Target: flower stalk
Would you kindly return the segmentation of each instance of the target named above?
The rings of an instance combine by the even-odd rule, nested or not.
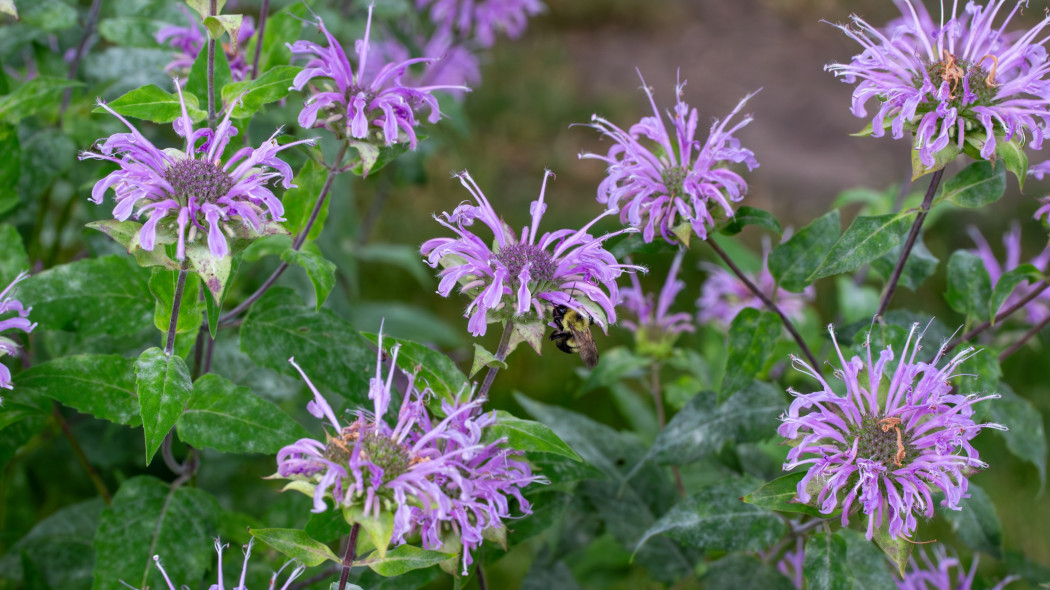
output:
[[[512,319],[507,319],[496,353],[496,359],[502,363],[505,359],[508,353],[510,337],[514,329],[514,324]],[[490,366],[486,374],[478,394],[478,399],[486,399],[496,374],[499,370],[497,366]]]
[[[346,548],[344,552],[339,582],[337,586],[338,590],[345,590],[349,575],[351,570],[352,564],[356,557],[356,545],[360,527],[359,523],[355,522],[352,526],[348,538]]]
[[[258,78],[258,70],[261,52],[265,33],[265,29],[268,16],[269,6],[269,0],[262,0],[259,16],[259,22],[256,40],[256,46],[251,69],[251,80]]]
[[[913,248],[925,219],[928,213],[944,172],[943,168],[934,172],[916,218],[904,245],[898,260],[884,291],[876,316],[883,316],[892,298],[906,262]]]
[[[217,114],[215,100],[215,51],[216,43],[209,33],[207,43],[207,102],[208,126],[214,130],[217,118]],[[209,16],[214,16],[218,13],[217,0],[209,0],[209,8],[208,12]]]
[[[177,279],[168,329],[165,342],[165,353],[169,358],[173,354],[178,321],[188,269],[182,267],[179,271]]]

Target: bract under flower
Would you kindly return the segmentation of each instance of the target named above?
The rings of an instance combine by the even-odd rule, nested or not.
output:
[[[472,299],[465,312],[470,332],[476,336],[484,335],[488,322],[497,320],[498,312],[515,317],[534,312],[542,322],[547,320],[552,306],[565,305],[589,316],[604,330],[616,321],[615,304],[619,297],[616,279],[626,270],[644,270],[637,266],[619,263],[602,245],[606,240],[627,230],[622,230],[596,237],[588,233],[591,227],[608,213],[600,215],[578,230],[563,229],[538,235],[538,227],[546,209],[545,196],[547,181],[554,173],[546,172],[538,199],[529,205],[533,220],[518,235],[498,216],[485,196],[466,171],[457,175],[461,183],[472,195],[476,204],[462,203],[453,212],[434,217],[438,222],[455,233],[458,237],[430,239],[422,245],[421,252],[431,267],[442,266],[438,293],[447,298],[456,285]],[[479,219],[493,233],[494,241],[479,237],[470,227]]]
[[[19,348],[18,344],[10,338],[1,334],[8,330],[19,330],[28,334],[36,327],[37,323],[31,323],[28,318],[32,307],[24,307],[22,303],[13,297],[13,291],[19,282],[27,278],[28,273],[23,271],[0,293],[0,357],[17,354]],[[0,388],[13,389],[10,370],[4,365],[0,363]]]
[[[816,379],[823,388],[807,395],[788,389],[794,398],[777,432],[797,444],[788,452],[785,471],[807,464],[809,469],[797,486],[797,501],[817,506],[822,513],[830,514],[841,508],[843,525],[847,524],[855,502],[868,518],[866,537],[872,540],[875,530],[888,521],[889,537],[910,537],[917,526],[916,515],[930,517],[934,515],[933,492],[936,488],[945,494],[941,505],[956,511],[966,494],[970,472],[986,466],[970,442],[985,427],[1006,430],[1002,425],[973,422],[974,403],[1000,397],[997,393],[983,396],[955,394],[950,382],[960,364],[975,353],[971,349],[958,354],[938,369],[945,347],[929,363],[918,360],[921,339],[914,324],[887,384],[884,374],[896,356],[890,346],[873,359],[868,335],[866,360],[858,356],[846,361],[832,330],[831,334],[842,367],[834,373],[845,383],[846,394],[840,397],[817,371],[798,358],[792,359],[798,369]]]

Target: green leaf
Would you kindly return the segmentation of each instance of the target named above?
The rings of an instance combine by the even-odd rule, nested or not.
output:
[[[20,235],[14,226],[7,224],[0,224],[0,290],[5,288],[23,271],[29,269],[29,260]],[[2,145],[2,137],[0,137],[0,146]],[[0,159],[0,166],[4,165]],[[1,153],[4,148],[0,147]]]
[[[304,305],[301,299],[289,290],[274,288],[254,305],[241,327],[239,335],[241,351],[245,353],[257,364],[299,379],[299,374],[287,360],[292,356],[321,392],[338,394],[356,405],[367,404],[368,379],[375,371],[375,356],[368,341],[353,329],[351,325],[327,309],[315,310]]]
[[[153,268],[149,283],[149,287],[155,298],[154,319],[154,325],[167,339],[167,333],[171,320],[172,310],[179,272],[157,268]],[[198,296],[200,284],[197,274],[187,273],[176,326],[176,334],[196,334],[202,324],[204,307]]]
[[[710,564],[707,570],[700,579],[704,588],[714,588],[738,590],[794,590],[795,588],[791,581],[771,565],[764,563],[757,558],[743,553],[733,553]]]
[[[960,510],[938,510],[951,525],[959,540],[973,550],[983,552],[997,558],[1001,557],[1003,536],[1001,523],[992,500],[982,488],[971,482],[968,487],[968,495],[959,502]],[[943,500],[943,494],[937,495]],[[939,506],[939,501],[935,500]]]
[[[268,70],[254,80],[231,83],[222,87],[222,100],[224,105],[230,105],[234,99],[240,98],[240,102],[234,107],[232,117],[238,119],[250,117],[265,105],[281,100],[289,94],[291,85],[296,75],[303,69],[297,66],[283,65]]]
[[[107,256],[93,259],[85,259],[58,266],[29,277],[19,285],[20,298],[33,306],[33,320],[49,329],[96,334],[125,335],[135,334],[152,325],[153,302],[148,289],[149,271],[138,267],[133,261],[117,256]]]
[[[648,453],[650,459],[662,464],[683,465],[697,461],[709,454],[718,452],[726,442],[754,442],[772,436],[785,403],[781,392],[767,383],[755,381],[750,386],[739,391],[719,405],[715,393],[708,391],[701,392],[694,396],[684,408],[677,413],[657,437]]]
[[[934,164],[927,168],[920,158],[919,150],[913,147],[911,151],[912,176],[911,179],[913,182],[924,175],[932,173],[942,169],[955,160],[958,156],[962,154],[962,150],[957,143],[950,143],[938,152],[934,154]]]
[[[69,504],[36,523],[30,531],[6,550],[6,554],[0,560],[0,577],[16,586],[23,573],[19,558],[23,556],[42,566],[40,572],[51,588],[74,589],[87,589],[91,588],[94,553],[91,545],[99,525],[99,517],[105,505],[101,497]]]
[[[292,235],[298,235],[307,224],[326,179],[326,170],[311,158],[302,167],[292,181],[295,186],[285,192],[282,200],[285,210],[284,214],[285,218],[284,225]],[[317,240],[323,228],[331,199],[326,198],[316,220],[307,236],[307,240]]]
[[[474,357],[470,373],[468,378],[472,378],[483,368],[487,368],[507,369],[507,364],[503,361],[498,360],[494,355],[479,344],[474,342]]]
[[[148,251],[141,248],[140,239],[142,224],[131,220],[123,221],[111,219],[87,223],[86,227],[100,231],[125,248],[129,254],[134,255],[137,263],[144,267],[159,267],[170,270],[179,270],[180,264],[171,258],[163,247],[157,247]],[[157,244],[168,243],[163,235],[157,235]]]
[[[209,33],[210,39],[220,40],[224,33],[229,35],[229,42],[232,52],[236,53],[239,34],[243,19],[243,15],[226,15],[218,14],[205,17],[203,22]]]
[[[207,51],[201,50],[192,65],[183,91],[185,95],[192,95],[196,97],[198,104],[207,105],[207,79],[208,57]],[[226,86],[233,82],[232,74],[225,51],[221,50],[221,46],[216,47],[214,65],[214,87],[217,99],[225,96],[222,92]],[[220,105],[215,106],[220,111]]]
[[[432,289],[433,277],[429,269],[425,266],[418,247],[404,244],[372,243],[359,248],[355,248],[352,253],[355,258],[363,261],[385,266],[394,266],[407,271],[423,288]]]
[[[900,243],[902,235],[908,230],[913,212],[903,212],[892,214],[857,217],[829,251],[821,264],[807,280],[811,282],[817,279],[837,274],[852,272],[867,263],[882,256]]]
[[[185,361],[177,355],[167,356],[163,350],[154,347],[143,352],[135,363],[136,381],[136,392],[138,396],[145,437],[146,455],[146,464],[149,464],[165,437],[178,420],[193,392],[193,386]]]
[[[375,572],[386,577],[399,576],[410,571],[429,567],[440,563],[456,556],[455,555],[436,551],[422,549],[411,545],[402,545],[387,552],[386,557],[364,560],[360,565],[366,565]]]
[[[906,261],[899,280],[899,285],[915,291],[920,287],[922,283],[936,272],[939,261],[928,249],[923,242],[921,234],[913,247]],[[903,244],[899,244],[879,258],[871,261],[871,268],[880,274],[884,280],[888,281],[898,262]]]
[[[1005,440],[1008,450],[1017,457],[1034,465],[1038,471],[1041,489],[1046,483],[1047,443],[1042,412],[1031,402],[1018,395],[1005,383],[1000,383],[997,390],[1001,395],[1001,399],[984,402],[988,404],[987,409],[992,420],[1009,428],[1007,431],[998,431]]]
[[[1045,278],[1044,274],[1031,264],[1024,263],[1002,274],[994,286],[989,301],[989,317],[993,324],[997,314],[1018,285],[1028,282],[1037,283]]]
[[[626,379],[642,376],[644,369],[650,366],[651,360],[636,354],[631,350],[625,347],[617,347],[607,351],[602,351],[604,362],[600,362],[587,376],[576,392],[576,396],[581,396],[586,393],[597,389],[610,387]]]
[[[865,538],[863,533],[847,528],[840,528],[833,536],[842,538],[846,544],[846,560],[854,579],[853,590],[879,590],[895,587],[895,580],[887,566],[887,557],[876,545]]]
[[[416,374],[420,380],[417,384],[429,386],[433,392],[444,399],[453,400],[470,386],[468,380],[448,356],[417,342],[383,336],[384,351],[389,352],[395,344],[399,345],[396,365],[409,374]],[[365,332],[361,335],[378,345],[379,335]]]
[[[200,15],[202,21],[211,14],[210,9],[210,0],[186,0],[186,4]],[[217,0],[215,12],[220,14],[225,4],[226,0]]]
[[[358,524],[376,551],[376,555],[383,559],[387,554],[387,550],[392,539],[394,526],[393,517],[393,512],[383,511],[377,515],[371,513],[365,514],[360,506],[344,506],[342,510],[343,516],[348,524]]]
[[[21,175],[22,151],[18,137],[17,127],[0,121],[0,186],[9,187],[17,187]],[[0,193],[0,215],[18,206],[19,202],[18,192],[13,190],[5,190]],[[9,251],[5,249],[0,249],[6,256]],[[18,246],[21,247],[21,239]]]
[[[853,576],[847,562],[847,545],[843,538],[824,532],[820,532],[813,535],[805,544],[805,554],[803,569],[810,590],[853,590]]]
[[[21,389],[34,390],[81,412],[116,423],[136,427],[141,423],[140,412],[135,383],[135,362],[118,355],[95,355],[85,354],[63,357],[33,366],[17,375],[16,384]]]
[[[55,109],[61,95],[68,88],[83,86],[81,82],[61,78],[45,76],[39,76],[28,81],[7,95],[0,97],[0,119],[15,126],[23,120],[47,110]]]
[[[986,161],[978,161],[968,166],[950,179],[944,182],[943,190],[934,200],[934,204],[945,200],[963,208],[978,208],[995,202],[1001,198],[1006,188],[1006,168],[1002,166],[997,167]]]
[[[1024,184],[1028,173],[1029,163],[1027,155],[1023,148],[1023,141],[1017,137],[1009,141],[1005,141],[997,137],[995,153],[998,158],[1002,161],[1008,171],[1014,174],[1017,179],[1020,189],[1023,193]]]
[[[840,228],[840,212],[835,209],[813,221],[785,242],[774,248],[769,257],[769,270],[779,287],[798,293],[803,291],[810,283],[808,279],[820,265],[825,255],[839,238]]]
[[[119,114],[161,124],[170,123],[182,114],[182,108],[178,95],[168,93],[153,84],[149,84],[131,91],[108,103],[109,107]],[[194,123],[200,122],[207,117],[207,113],[199,108],[199,104],[196,96],[189,93],[184,93],[184,97],[188,114]],[[107,112],[101,107],[96,107],[92,112],[99,113]]]
[[[227,280],[221,295],[217,300],[210,289],[203,290],[206,315],[210,335],[212,339],[217,338],[218,326],[221,308],[229,291],[231,281]],[[238,256],[231,256],[230,263],[229,276],[235,276],[238,268],[242,261],[242,257]]]
[[[174,488],[151,476],[138,476],[123,482],[109,507],[103,511],[94,541],[95,553],[94,590],[123,590],[122,581],[137,588],[167,587],[155,565],[153,555],[159,555],[169,576],[174,580],[200,580],[214,562],[213,539],[220,509],[214,497],[197,488],[185,486]]]
[[[502,410],[496,410],[497,422],[486,429],[483,441],[490,442],[506,437],[506,446],[515,450],[530,452],[544,452],[563,456],[576,461],[582,461],[578,454],[574,451],[547,426],[539,422],[518,418]]]
[[[224,378],[214,374],[207,374],[194,383],[192,397],[186,410],[179,419],[177,424],[179,439],[197,448],[210,448],[226,453],[259,453],[274,456],[282,447],[310,435],[293,418],[271,402],[251,393],[249,388],[236,386]]]
[[[195,272],[216,301],[221,299],[231,272],[232,264],[232,257],[228,255],[220,257],[211,253],[209,246],[203,241],[186,246],[186,259],[189,264],[189,268]]]
[[[339,564],[343,562],[328,546],[313,539],[305,531],[294,529],[283,529],[279,528],[257,529],[252,528],[250,532],[256,538],[284,555],[309,567],[313,567],[323,564],[326,560]]]
[[[359,161],[350,171],[364,178],[370,173],[381,169],[407,151],[410,147],[408,142],[399,142],[392,145],[377,146],[368,142],[356,140],[352,140],[347,143],[358,151]],[[417,141],[422,142],[427,135],[417,132]]]
[[[280,256],[283,261],[300,266],[304,269],[315,291],[315,309],[319,310],[334,287],[335,283],[335,277],[336,265],[318,254],[301,250],[294,250],[288,249]]]
[[[48,32],[54,33],[75,27],[77,23],[77,12],[75,8],[62,0],[37,0],[33,2],[25,2],[19,0],[18,4],[22,6],[21,21],[25,24],[38,27]]]
[[[775,514],[740,501],[741,491],[752,485],[742,480],[728,480],[721,483],[707,486],[679,502],[658,519],[640,539],[636,548],[642,546],[653,536],[662,534],[688,545],[708,551],[715,550],[733,551],[744,550],[758,551],[769,547],[786,532],[787,528],[782,520]]]
[[[896,567],[899,574],[903,577],[905,573],[914,545],[915,544],[902,537],[891,538],[886,527],[880,527],[875,529],[873,538],[876,544],[884,553]]]
[[[742,497],[741,501],[770,510],[807,514],[819,518],[827,518],[830,516],[821,513],[816,507],[801,503],[796,501],[798,484],[806,474],[805,470],[777,478],[767,483],[760,488]]]
[[[724,227],[720,230],[723,235],[735,235],[741,232],[746,225],[756,225],[766,229],[779,235],[783,231],[781,225],[774,215],[766,211],[756,208],[748,206],[741,206],[727,221]]]
[[[106,40],[112,43],[127,47],[157,47],[156,34],[165,24],[151,18],[131,16],[119,16],[100,20],[98,26],[99,34]]]
[[[782,330],[781,321],[776,314],[751,308],[745,308],[738,313],[730,325],[728,336],[728,355],[726,363],[726,370],[719,393],[719,399],[727,397],[749,385],[772,355]]]
[[[958,250],[951,254],[948,265],[948,284],[945,299],[952,309],[966,316],[968,320],[989,320],[988,313],[990,308],[991,284],[988,272],[980,256],[971,252]]]

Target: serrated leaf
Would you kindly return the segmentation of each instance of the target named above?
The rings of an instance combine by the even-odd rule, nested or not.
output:
[[[824,277],[854,271],[863,265],[883,255],[899,244],[903,235],[908,230],[913,212],[898,213],[874,216],[862,216],[856,218],[828,252],[822,263],[807,280],[811,282]]]
[[[254,80],[249,81],[235,82],[222,87],[222,100],[224,105],[230,105],[234,99],[240,98],[240,102],[233,107],[232,118],[239,119],[250,117],[264,105],[279,101],[289,94],[292,82],[302,68],[295,66],[283,65],[271,68]]]
[[[314,567],[322,564],[326,561],[331,561],[341,565],[342,561],[327,545],[315,540],[303,530],[274,528],[260,529],[253,528],[249,531],[255,538],[286,556],[299,562],[309,567]]]
[[[987,161],[978,161],[966,167],[956,175],[944,182],[944,188],[934,200],[934,204],[946,200],[958,206],[968,208],[978,208],[995,202],[1004,194],[1006,186],[1006,168],[1002,166],[995,166]]]
[[[578,454],[574,451],[547,426],[539,422],[518,418],[502,410],[496,410],[497,422],[485,430],[484,440],[490,442],[504,437],[507,439],[506,446],[515,450],[530,452],[544,452],[563,456],[576,461],[582,461]]]
[[[806,474],[805,470],[777,478],[765,484],[760,488],[742,497],[743,502],[764,508],[768,510],[772,510],[805,514],[819,518],[829,518],[816,508],[796,501],[798,484]]]
[[[1003,537],[1002,526],[994,504],[991,499],[983,489],[970,481],[968,488],[968,495],[959,501],[960,510],[938,510],[951,525],[959,540],[975,551],[980,551],[997,558],[1001,558]]]
[[[996,282],[990,296],[989,303],[989,317],[993,324],[997,314],[1018,285],[1026,282],[1037,283],[1045,278],[1044,274],[1031,264],[1024,263],[1002,274]]]
[[[781,320],[776,314],[751,308],[745,308],[738,313],[730,325],[727,341],[728,353],[725,372],[719,392],[719,399],[726,398],[750,384],[771,356],[782,331]]]
[[[835,209],[813,221],[785,242],[774,248],[769,257],[769,270],[780,288],[797,293],[802,292],[810,283],[807,279],[819,266],[825,255],[838,239],[840,230],[840,212]]]
[[[139,588],[166,586],[157,568],[152,556],[159,555],[169,576],[177,580],[200,580],[214,561],[213,536],[220,511],[217,501],[209,494],[197,488],[182,486],[175,488],[151,476],[138,476],[125,481],[101,516],[94,542],[95,549],[94,590],[120,590],[125,588],[122,581]]]
[[[112,109],[119,114],[160,124],[170,123],[180,116],[182,108],[178,95],[166,92],[154,84],[150,84],[131,91],[106,104]],[[189,93],[183,93],[188,115],[195,124],[207,118],[207,113],[199,108],[199,104],[196,96]],[[101,107],[97,107],[91,112],[100,113],[107,112]]]
[[[847,546],[843,538],[823,532],[819,532],[813,535],[805,544],[805,555],[803,569],[810,590],[853,590],[853,576],[847,562]]]
[[[895,566],[898,573],[903,577],[905,573],[914,545],[915,544],[902,537],[891,538],[888,533],[886,527],[880,527],[875,529],[873,539],[877,545]]]
[[[386,557],[365,559],[360,565],[366,565],[378,574],[387,577],[399,576],[410,571],[429,567],[440,563],[456,556],[455,555],[431,550],[426,550],[410,545],[401,545],[387,552]]]
[[[429,386],[439,397],[452,401],[469,386],[468,380],[449,357],[422,344],[408,340],[383,336],[383,350],[390,351],[394,344],[400,345],[397,358],[397,366],[408,373],[417,375],[423,385]],[[379,335],[365,332],[361,335],[378,345]]]
[[[727,220],[725,226],[721,229],[721,233],[725,235],[735,235],[741,232],[746,225],[756,225],[779,235],[783,231],[781,225],[774,215],[766,211],[756,208],[748,206],[743,206],[734,212],[733,216]]]
[[[490,352],[479,344],[474,342],[474,357],[471,370],[468,377],[473,378],[482,368],[486,368],[506,369],[507,365],[504,361],[499,360]]]
[[[251,393],[250,388],[237,386],[219,375],[206,374],[193,384],[193,394],[185,411],[179,419],[177,424],[179,439],[197,448],[210,448],[226,453],[258,453],[274,455],[283,447],[309,435],[292,417],[271,402]]]
[[[281,259],[286,262],[297,265],[304,269],[314,289],[315,295],[315,309],[319,310],[334,287],[335,283],[335,277],[336,265],[322,256],[308,251],[288,249],[281,254]]]
[[[188,369],[183,359],[177,355],[167,356],[163,350],[154,347],[143,352],[135,362],[136,388],[145,435],[146,463],[148,465],[167,434],[177,422],[193,393],[193,386]]]
[[[997,400],[989,400],[987,408],[991,419],[995,422],[1007,426],[1010,430],[998,432],[1006,441],[1007,449],[1017,457],[1034,465],[1038,471],[1041,489],[1046,485],[1047,443],[1042,413],[1032,402],[1018,395],[1005,383],[1000,383],[997,390],[1002,397]]]
[[[17,387],[36,391],[81,412],[116,423],[135,427],[141,424],[140,412],[135,387],[135,362],[118,355],[97,355],[85,354],[63,357],[35,365],[17,375],[16,380]]]
[[[10,93],[5,96],[0,96],[0,119],[14,125],[43,111],[54,109],[62,93],[68,88],[83,86],[81,82],[64,78],[60,78],[45,76],[38,76],[26,82]]]
[[[980,256],[971,252],[958,250],[951,254],[948,265],[948,283],[945,298],[952,309],[966,316],[968,320],[988,320],[988,313],[990,308],[991,284],[988,272]]]
[[[708,391],[698,393],[684,408],[677,413],[657,437],[648,453],[649,459],[658,463],[684,465],[701,459],[708,454],[716,452],[727,442],[754,442],[771,436],[778,422],[778,418],[785,405],[782,393],[767,383],[755,381],[750,386],[739,391],[719,405],[715,393]]]
[[[285,218],[284,225],[293,235],[299,235],[308,222],[326,179],[326,170],[311,158],[300,169],[298,174],[293,179],[294,187],[285,192],[282,200],[285,210],[284,214]],[[314,240],[318,238],[323,228],[327,216],[330,199],[326,198],[307,236],[307,240]]]

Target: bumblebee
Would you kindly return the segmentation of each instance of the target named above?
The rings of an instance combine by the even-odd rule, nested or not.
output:
[[[585,314],[572,309],[565,305],[556,305],[553,311],[553,320],[555,324],[555,328],[549,336],[549,340],[553,341],[558,348],[564,352],[572,354],[577,352],[588,368],[592,369],[598,364],[599,356],[595,343],[590,332],[591,318]]]

